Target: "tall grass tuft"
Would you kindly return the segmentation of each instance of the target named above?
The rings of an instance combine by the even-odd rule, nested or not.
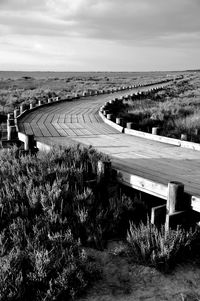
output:
[[[165,230],[164,226],[159,230],[153,225],[148,221],[146,225],[142,223],[137,227],[131,223],[130,226],[127,237],[130,255],[133,260],[138,263],[148,265],[164,271],[169,271],[173,267],[179,262],[184,259],[189,250],[193,247],[194,243],[200,236],[199,230],[193,231],[186,231],[180,228],[176,230],[171,229],[167,231]]]

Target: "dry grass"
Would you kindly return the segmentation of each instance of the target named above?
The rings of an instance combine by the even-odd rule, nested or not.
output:
[[[166,73],[155,72],[151,73],[134,73],[129,72],[125,73],[105,72],[106,73],[100,72],[64,73],[36,73],[4,73],[0,72],[0,112],[4,112],[6,113],[12,110],[21,103],[28,103],[46,97],[57,96],[64,98],[67,94],[76,92],[96,90],[107,89],[124,85],[129,85],[154,81],[155,82],[166,77]]]
[[[181,133],[186,133],[190,141],[200,142],[199,131],[200,133],[200,72],[197,75],[172,85],[153,95],[148,98],[129,101],[127,111],[121,112],[119,115],[127,120],[136,123],[138,127],[145,131],[151,131],[151,127],[156,126],[162,128],[160,135],[176,138],[180,138]]]

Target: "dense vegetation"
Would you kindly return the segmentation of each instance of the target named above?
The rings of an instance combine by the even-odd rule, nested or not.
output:
[[[25,156],[21,155],[17,149],[2,150],[0,158],[0,213],[1,217],[0,228],[0,300],[64,300],[69,297],[73,298],[84,290],[92,280],[96,279],[99,275],[99,270],[87,255],[86,247],[92,247],[102,250],[105,246],[108,239],[115,237],[125,237],[129,224],[127,217],[131,215],[139,222],[140,217],[135,209],[135,204],[128,198],[124,196],[119,197],[115,194],[116,184],[114,175],[98,172],[97,167],[99,160],[106,161],[109,166],[109,160],[91,148],[82,148],[78,146],[64,149],[58,148],[47,154],[41,153],[36,156],[29,155]],[[112,191],[108,191],[112,187]]]
[[[189,141],[200,142],[200,135],[199,137],[200,129],[200,80],[199,75],[190,79],[186,79],[166,87],[163,90],[156,93],[152,93],[146,98],[137,98],[133,100],[129,100],[121,111],[118,112],[118,116],[123,118],[128,122],[134,122],[134,128],[151,133],[151,127],[160,127],[160,134],[164,136],[181,139],[181,134],[187,134]]]
[[[175,267],[176,264],[195,254],[195,250],[200,241],[200,233],[197,227],[195,231],[186,231],[178,227],[176,230],[169,229],[169,231],[165,231],[164,225],[159,229],[157,228],[148,221],[146,224],[141,223],[138,227],[131,223],[127,239],[129,248],[130,256],[132,260],[141,264],[152,266],[160,270],[167,272]],[[194,252],[192,255],[191,252]]]
[[[40,153],[36,156],[22,155],[18,149],[1,150],[0,159],[0,213],[1,217],[0,226],[0,300],[62,300],[73,299],[85,291],[89,284],[101,277],[101,268],[94,258],[87,252],[91,247],[100,250],[104,250],[108,240],[117,238],[125,240],[128,231],[128,245],[121,251],[133,261],[165,270],[173,265],[181,255],[192,248],[195,242],[199,240],[199,231],[187,232],[181,230],[165,232],[164,229],[159,230],[149,224],[146,218],[147,211],[140,201],[121,195],[114,175],[109,168],[109,159],[92,148],[77,147],[57,148],[48,153]]]

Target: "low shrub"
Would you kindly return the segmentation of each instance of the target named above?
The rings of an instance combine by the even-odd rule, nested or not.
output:
[[[129,220],[139,223],[140,218],[144,218],[145,213],[143,205],[124,195],[118,195],[118,188],[114,174],[110,171],[109,178],[104,175],[100,177],[97,171],[97,161],[109,159],[91,148],[78,147],[57,148],[48,153],[39,153],[35,156],[27,155],[21,155],[18,149],[2,150],[0,157],[0,213],[1,217],[0,226],[0,300],[65,300],[76,296],[85,290],[88,285],[100,275],[100,270],[94,261],[87,257],[86,247],[92,247],[103,250],[108,240],[114,238],[125,238],[129,225]]]
[[[128,232],[127,238],[129,249],[129,253],[133,261],[143,264],[151,266],[164,271],[168,271],[173,267],[179,262],[184,259],[189,250],[194,247],[195,241],[199,240],[200,236],[199,230],[193,231],[186,231],[178,227],[177,230],[173,230],[165,231],[164,225],[160,230],[153,225],[148,221],[147,224],[142,223],[137,227],[131,223],[130,228]]]
[[[78,241],[74,239],[70,229],[56,232],[51,230],[48,218],[42,220],[42,225],[40,225],[41,220],[36,219],[34,225],[30,225],[29,221],[18,218],[12,223],[7,231],[1,234],[0,253],[0,300],[4,301],[13,300],[27,301],[28,300],[40,301],[45,300],[63,300],[72,299],[86,289],[91,282],[99,276],[99,270],[95,264],[88,258],[87,254]]]

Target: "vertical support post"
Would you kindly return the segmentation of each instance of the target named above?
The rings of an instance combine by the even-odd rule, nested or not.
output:
[[[116,120],[116,124],[120,125],[121,127],[123,124],[123,118],[121,118],[117,117]]]
[[[28,151],[34,148],[34,136],[32,135],[25,135],[24,140],[24,150],[27,151]]]
[[[109,111],[107,110],[103,110],[103,114],[105,117],[108,113],[109,115]]]
[[[111,174],[111,162],[109,161],[98,161],[97,168],[97,182],[100,182],[102,179],[103,178],[106,180],[108,180]]]
[[[26,105],[22,104],[20,106],[20,114],[22,114],[25,110],[25,106]]]
[[[29,107],[30,109],[30,110],[34,108],[35,106],[35,104],[34,103],[30,103]]]
[[[186,141],[187,141],[187,134],[181,134],[181,140]]]
[[[168,230],[171,228],[176,228],[178,224],[179,225],[183,224],[185,221],[186,212],[185,209],[186,209],[184,197],[184,187],[183,183],[174,181],[168,183],[167,205],[167,212],[165,225],[165,229]]]
[[[7,120],[11,120],[14,119],[14,113],[8,113],[7,116]]]
[[[129,129],[133,129],[133,122],[127,122],[126,124],[126,128]]]
[[[160,228],[161,226],[161,225],[165,224],[166,214],[166,205],[162,205],[154,207],[151,210],[151,223],[155,225],[156,227]]]
[[[16,126],[14,125],[7,125],[7,140],[13,140],[17,138],[17,133]]]
[[[13,119],[7,119],[7,126],[14,126],[15,124],[15,120]]]
[[[113,114],[107,114],[106,116],[108,120],[112,120],[113,118]]]
[[[159,129],[158,127],[153,127],[152,130],[152,134],[154,135],[158,135]]]
[[[174,213],[174,212],[183,210],[184,206],[184,187],[183,183],[174,181],[168,183],[168,187],[167,204],[167,211],[169,214]]]
[[[14,112],[14,119],[16,119],[20,114],[20,110],[19,109],[15,109]]]

